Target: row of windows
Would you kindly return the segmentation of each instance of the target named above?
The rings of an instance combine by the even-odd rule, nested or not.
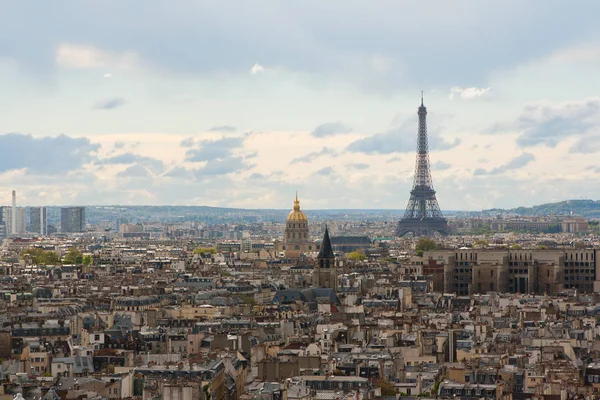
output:
[[[591,291],[592,289],[592,284],[587,284],[582,283],[578,284],[565,284],[565,287],[568,288],[573,288],[586,291]]]
[[[586,252],[584,253],[565,253],[565,260],[572,261],[587,261],[594,260],[594,252]],[[521,261],[526,260],[533,261],[532,253],[519,253],[517,254],[509,253],[509,260]],[[470,261],[477,260],[477,253],[455,253],[456,260],[465,261]]]
[[[288,228],[307,228],[307,223],[289,223],[288,226]]]
[[[298,233],[298,237],[296,237],[296,232],[288,232],[287,234],[287,238],[290,239],[294,239],[298,238],[299,239],[303,239],[301,238],[307,239],[307,233]]]
[[[513,268],[509,269],[509,274],[528,274],[528,269],[511,269]],[[549,276],[549,270],[547,271],[548,275],[546,276]]]
[[[566,269],[564,270],[565,274],[573,275],[574,274],[594,274],[594,270],[592,269]]]
[[[493,397],[495,396],[494,391],[491,391],[483,389],[471,389],[473,390],[465,389],[453,389],[455,390],[445,388],[442,392],[443,394],[448,396],[453,394],[455,396],[460,396],[464,394],[464,396],[468,396]]]
[[[467,268],[463,269],[464,268],[460,268],[454,271],[457,273],[461,273],[459,274],[465,273],[469,274],[473,271],[472,270],[471,268]]]
[[[590,276],[594,274],[594,269],[570,269],[568,270],[564,270],[566,276],[567,275],[582,274],[586,274]],[[509,275],[518,274],[528,274],[530,270],[526,269],[518,269],[508,268]],[[469,275],[459,275],[470,272],[469,270],[457,269],[456,271],[458,276],[455,276],[455,281],[458,278],[463,278]],[[546,269],[546,276],[549,277],[551,276],[551,271]],[[490,277],[494,277],[494,270],[490,270]],[[481,277],[481,272],[479,269],[476,276]]]
[[[517,259],[521,261],[523,260],[523,253],[519,253],[518,255],[516,254],[514,254],[514,260],[518,260]],[[513,260],[513,253],[509,253],[509,260]],[[529,257],[530,262],[532,259],[532,255],[530,252]],[[525,260],[527,260],[527,254],[525,254]]]
[[[584,253],[575,253],[575,261],[583,261],[584,259],[584,254],[585,254],[585,259],[586,261],[595,259],[594,258],[594,253],[589,253],[588,252]],[[569,260],[569,254],[565,252],[565,260]],[[573,253],[570,253],[570,261],[573,261]]]
[[[509,262],[509,266],[529,266],[529,261],[521,262],[515,261],[517,262]]]
[[[294,250],[300,250],[300,245],[295,245],[294,248]],[[312,251],[312,246],[308,246],[308,250],[311,251]],[[283,250],[286,250],[286,246],[283,246]]]
[[[477,253],[460,253],[455,253],[455,257],[457,261],[459,258],[459,254],[460,254],[460,259],[461,261],[466,260],[464,261],[469,260],[473,261],[474,259],[476,262],[477,258]],[[463,258],[464,256],[464,260]]]

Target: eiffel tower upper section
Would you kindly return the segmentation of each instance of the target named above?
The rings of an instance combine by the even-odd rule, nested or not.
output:
[[[427,110],[423,103],[423,97],[421,97],[421,104],[418,110],[418,125],[417,148],[416,163],[413,187],[410,193],[410,198],[404,216],[399,222],[396,232],[398,236],[411,232],[417,236],[423,236],[430,235],[434,232],[438,232],[444,234],[448,234],[448,225],[440,210],[433,187],[430,166],[428,145],[427,124],[426,118],[427,114]]]

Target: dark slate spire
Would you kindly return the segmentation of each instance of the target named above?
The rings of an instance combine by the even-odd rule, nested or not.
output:
[[[318,255],[318,259],[334,259],[335,257],[331,244],[330,238],[327,225],[326,226],[326,227],[320,250]]]

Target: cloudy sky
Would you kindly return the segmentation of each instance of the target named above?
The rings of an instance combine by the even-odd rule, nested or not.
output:
[[[10,189],[17,189],[20,204],[175,204],[262,208],[290,208],[297,189],[304,208],[405,208],[412,183],[416,142],[417,107],[422,89],[428,109],[432,171],[441,209],[474,209],[508,207],[579,198],[600,199],[600,24],[600,2],[594,0],[571,2],[547,0],[396,1],[309,0],[301,1],[199,1],[195,0],[57,1],[2,1],[0,36],[0,204],[10,203]]]

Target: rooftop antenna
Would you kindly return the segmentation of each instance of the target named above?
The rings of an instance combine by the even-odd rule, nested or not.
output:
[[[423,89],[421,92],[421,106],[423,106]]]

